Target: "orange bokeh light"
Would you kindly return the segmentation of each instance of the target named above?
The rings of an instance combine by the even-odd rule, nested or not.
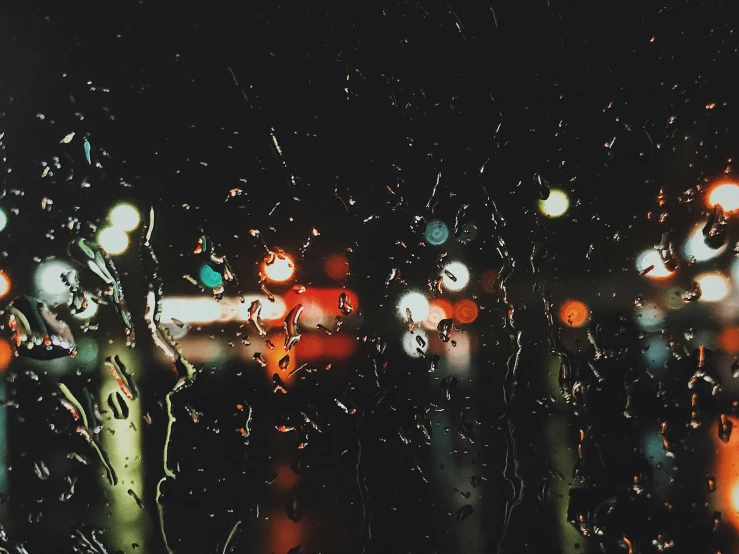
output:
[[[264,261],[263,271],[269,280],[276,282],[283,282],[289,279],[293,276],[295,269],[294,261],[283,253],[270,253],[268,259]]]
[[[566,325],[572,327],[582,327],[589,321],[589,310],[586,304],[580,301],[568,299],[560,306],[559,315],[560,321]]]
[[[4,272],[0,271],[0,298],[1,298],[7,295],[11,288],[11,283],[9,278]]]
[[[477,318],[479,314],[478,306],[471,300],[464,299],[459,301],[454,304],[454,317],[459,323],[466,324],[474,322]]]
[[[719,342],[721,349],[728,353],[732,353],[739,352],[739,327],[727,327],[721,331],[719,338]]]
[[[489,269],[484,272],[481,279],[481,284],[483,289],[487,292],[494,292],[499,274],[498,270],[493,269]]]
[[[708,204],[712,207],[719,203],[725,212],[733,212],[739,210],[739,185],[732,183],[720,183],[711,189],[708,195]]]
[[[13,358],[13,351],[10,344],[5,339],[0,339],[0,373],[4,372],[10,364]]]
[[[347,276],[349,272],[349,265],[347,260],[343,255],[335,254],[327,258],[324,265],[324,271],[329,277],[335,280],[340,280]]]

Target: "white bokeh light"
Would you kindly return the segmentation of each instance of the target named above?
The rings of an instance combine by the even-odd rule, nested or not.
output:
[[[414,333],[406,331],[403,336],[402,342],[405,353],[410,356],[419,357],[420,355],[418,351],[420,349],[425,354],[428,349],[429,339],[426,333],[417,329]]]
[[[1,208],[0,209],[0,231],[3,231],[7,225],[8,219],[6,212]]]
[[[405,321],[407,317],[406,309],[410,310],[414,322],[420,322],[426,319],[429,315],[430,308],[429,303],[425,296],[423,294],[416,292],[410,292],[403,296],[398,303],[399,316]]]
[[[109,255],[117,255],[123,253],[128,248],[129,242],[127,234],[121,229],[114,227],[109,227],[101,230],[99,233],[97,238],[99,243]]]
[[[726,277],[719,273],[706,273],[696,277],[695,280],[701,286],[701,294],[700,301],[713,302],[722,300],[729,294],[730,288],[730,283]]]
[[[549,197],[545,200],[540,200],[539,203],[540,209],[543,214],[552,217],[559,217],[566,213],[569,207],[569,199],[566,193],[559,189],[554,188],[550,190]]]
[[[36,295],[42,300],[51,304],[66,303],[71,294],[67,286],[62,279],[62,274],[68,272],[73,269],[69,263],[57,259],[51,258],[39,264],[34,273],[34,283]]]
[[[652,330],[660,328],[665,321],[665,312],[659,307],[655,305],[646,305],[637,311],[636,318],[637,325],[643,329],[648,330]]]
[[[658,279],[668,277],[672,274],[665,266],[659,252],[654,249],[649,249],[642,252],[637,258],[636,266],[637,270],[641,272],[652,266],[654,268],[645,274],[646,277]]]
[[[707,223],[703,222],[698,224],[692,229],[688,238],[683,246],[682,251],[685,258],[689,260],[694,258],[698,262],[706,261],[714,258],[725,252],[728,245],[724,244],[717,249],[710,248],[705,242],[703,234],[703,229]]]
[[[124,231],[130,231],[136,228],[140,222],[140,215],[137,209],[133,206],[129,204],[119,204],[110,211],[109,218],[111,225],[115,228]]]
[[[454,261],[456,262],[451,262],[444,267],[445,272],[442,274],[444,288],[453,291],[458,291],[466,287],[469,282],[470,275],[467,267],[463,263]],[[456,281],[447,275],[447,271],[453,275],[456,279]]]

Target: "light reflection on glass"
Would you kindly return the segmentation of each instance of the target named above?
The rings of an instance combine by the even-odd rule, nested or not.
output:
[[[688,260],[694,259],[698,262],[704,262],[716,258],[726,251],[728,245],[724,244],[715,250],[711,248],[705,243],[703,232],[706,222],[704,221],[694,226],[690,233],[688,238],[683,246],[682,251],[683,256]]]

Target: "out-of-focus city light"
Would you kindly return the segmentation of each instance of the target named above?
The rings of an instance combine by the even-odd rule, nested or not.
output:
[[[265,321],[284,319],[286,312],[286,306],[284,301],[280,296],[275,296],[275,302],[270,302],[266,296],[249,295],[244,297],[244,303],[238,298],[224,297],[219,301],[214,298],[192,297],[165,297],[162,301],[162,311],[160,319],[165,325],[177,319],[183,323],[202,324],[231,321],[249,321],[249,307],[253,301],[259,300],[262,306],[261,319]]]
[[[735,327],[727,327],[722,330],[719,336],[719,345],[724,352],[731,353],[739,352],[739,327],[733,326]]]
[[[464,299],[455,303],[453,308],[454,310],[454,317],[460,324],[469,324],[475,321],[479,314],[479,309],[477,305],[474,301],[468,299]]]
[[[0,209],[0,232],[1,232],[5,229],[7,225],[8,219],[6,212],[1,208]]]
[[[675,310],[683,308],[685,306],[685,302],[683,301],[682,297],[684,290],[677,286],[675,287],[671,287],[664,292],[663,299],[663,305],[669,309]]]
[[[420,356],[419,351],[425,354],[428,349],[429,338],[427,334],[420,329],[416,329],[414,333],[407,331],[404,334],[402,340],[403,349],[407,355],[416,357]]]
[[[450,302],[443,299],[436,299],[431,302],[429,306],[429,315],[423,320],[422,324],[425,328],[433,331],[437,329],[440,320],[450,318],[453,316],[453,307]]]
[[[69,289],[62,279],[62,274],[68,272],[73,269],[70,264],[61,260],[51,258],[41,263],[36,269],[33,278],[37,296],[44,301],[53,304],[66,302],[70,296]]]
[[[7,340],[0,338],[0,373],[5,371],[10,364],[13,358],[13,351],[10,345]]]
[[[140,221],[140,215],[137,209],[133,206],[129,204],[119,204],[110,211],[109,219],[113,227],[126,232],[131,231],[139,225]]]
[[[408,317],[406,310],[410,311],[414,322],[420,322],[424,320],[429,316],[430,308],[429,302],[423,294],[416,292],[410,292],[403,296],[398,303],[399,314],[402,320],[406,321]]]
[[[209,265],[203,264],[200,269],[198,274],[200,282],[207,288],[214,289],[222,285],[223,285],[223,279],[221,275],[216,271],[212,269]]]
[[[578,328],[587,324],[590,316],[588,306],[579,300],[569,299],[563,302],[559,311],[559,318],[561,322],[570,327]]]
[[[466,287],[469,282],[470,276],[468,268],[463,263],[455,261],[447,264],[444,268],[443,275],[443,285],[445,289],[452,291],[458,291]]]
[[[275,282],[283,282],[289,279],[293,276],[295,269],[293,261],[284,253],[277,254],[272,252],[264,263],[263,270],[268,279]]]
[[[724,244],[716,249],[710,248],[705,242],[703,232],[706,223],[705,221],[694,226],[682,249],[682,254],[687,260],[694,259],[698,262],[706,261],[714,258],[722,254],[726,249],[728,245]]]
[[[433,220],[428,222],[425,230],[424,237],[429,244],[436,246],[444,244],[449,239],[449,230],[447,226],[443,221],[437,220]]]
[[[646,305],[638,309],[636,316],[636,322],[639,327],[646,330],[652,330],[660,328],[663,324],[665,320],[665,315],[664,310],[657,306],[652,304],[653,305]]]
[[[739,210],[739,185],[731,183],[721,183],[714,187],[708,194],[708,204],[712,207],[718,204],[722,207],[725,212],[731,212]]]
[[[481,282],[483,290],[487,292],[494,292],[495,288],[495,285],[499,275],[499,271],[495,269],[487,269],[482,275]]]
[[[559,217],[565,214],[569,207],[569,199],[566,193],[560,189],[553,188],[550,191],[549,197],[545,200],[540,200],[539,203],[540,211],[545,215],[552,217]]]
[[[349,272],[349,265],[347,259],[342,255],[336,254],[328,257],[324,264],[324,271],[329,277],[335,280],[339,280],[344,279]]]
[[[670,353],[666,339],[660,336],[650,336],[645,341],[645,348],[643,348],[641,353],[643,358],[655,377],[660,378],[664,369],[664,365],[668,360]]]
[[[108,227],[101,230],[98,234],[98,242],[105,250],[109,255],[117,255],[123,253],[128,247],[129,243],[129,239],[125,231],[116,227]]]
[[[731,498],[732,506],[735,511],[739,512],[739,484],[735,484],[731,490]]]
[[[471,356],[473,339],[477,340],[471,332],[464,333],[456,333],[452,336],[457,346],[451,344],[451,342],[443,343],[444,362],[457,371],[469,369],[471,364]]]
[[[667,269],[664,265],[662,258],[657,250],[653,249],[649,249],[642,252],[637,258],[636,267],[639,272],[646,272],[644,276],[654,279],[663,279],[671,276],[672,272]]]
[[[83,337],[76,341],[78,353],[75,359],[77,362],[86,366],[94,366],[97,360],[99,351],[97,343],[94,339],[87,337]]]
[[[87,307],[81,312],[73,315],[77,318],[84,320],[88,320],[92,318],[97,314],[98,310],[98,304],[88,298],[87,303]]]
[[[696,277],[695,281],[700,285],[702,293],[700,299],[702,301],[713,302],[722,300],[727,296],[730,290],[730,285],[727,279],[722,274],[716,273],[706,273]]]
[[[4,272],[0,271],[0,298],[6,296],[9,292],[11,288],[11,282],[8,276]]]

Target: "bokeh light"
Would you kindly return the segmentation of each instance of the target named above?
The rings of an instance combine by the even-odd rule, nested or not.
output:
[[[407,355],[416,357],[420,356],[419,350],[424,354],[427,352],[429,343],[429,338],[427,334],[421,330],[417,329],[413,333],[406,331],[403,336],[402,340],[403,350]]]
[[[223,285],[223,279],[221,275],[216,271],[212,269],[209,265],[203,264],[200,269],[198,274],[200,282],[207,288],[214,289],[222,285]]]
[[[0,232],[2,232],[6,227],[8,222],[8,218],[6,213],[1,207],[0,209]]]
[[[429,306],[429,315],[422,321],[424,328],[431,330],[436,330],[439,322],[443,319],[451,318],[453,315],[453,306],[447,300],[441,299],[434,299]]]
[[[469,283],[470,275],[468,268],[463,263],[455,261],[456,262],[451,262],[444,267],[443,280],[443,285],[445,289],[452,291],[458,291],[463,289]],[[454,279],[448,275],[453,275]]]
[[[428,222],[425,230],[424,237],[429,244],[436,246],[444,244],[449,239],[449,230],[447,226],[443,221],[437,220],[433,220]]]
[[[495,291],[496,283],[499,276],[499,271],[495,269],[488,269],[482,274],[481,283],[483,290],[491,293]]]
[[[0,298],[1,298],[7,295],[11,289],[11,282],[9,278],[6,273],[0,271]]]
[[[553,218],[562,216],[566,213],[569,207],[569,199],[566,193],[560,189],[552,188],[549,197],[545,200],[540,200],[539,203],[540,210],[543,214]]]
[[[283,282],[289,279],[293,276],[295,269],[294,263],[286,254],[282,253],[278,254],[271,252],[264,264],[263,270],[268,279],[275,282]]]
[[[328,257],[324,264],[324,271],[329,277],[335,280],[339,280],[344,279],[349,272],[349,265],[347,259],[342,255],[336,254]]]
[[[4,372],[10,364],[13,358],[13,350],[11,346],[7,340],[0,338],[0,373]]]
[[[123,253],[128,247],[129,243],[129,239],[126,233],[118,227],[108,227],[101,230],[98,235],[98,241],[108,254],[113,255],[117,255]]]
[[[122,203],[114,207],[109,214],[109,219],[112,226],[121,231],[130,231],[136,228],[140,222],[140,215],[137,209],[133,205]]]
[[[711,189],[708,195],[708,204],[712,207],[718,204],[722,207],[725,212],[733,212],[739,210],[739,185],[731,183],[721,183]]]
[[[474,301],[468,299],[464,299],[454,303],[454,319],[461,324],[468,324],[474,322],[477,318],[479,314],[479,309],[477,305]]]
[[[696,277],[696,282],[700,285],[702,293],[700,299],[701,301],[714,302],[724,299],[728,294],[730,290],[730,285],[728,280],[720,273],[706,273]]]
[[[659,328],[665,323],[665,311],[656,305],[646,305],[641,308],[639,308],[636,317],[637,325],[641,328],[647,330],[654,330]]]
[[[731,493],[731,500],[733,509],[737,512],[739,512],[739,483],[732,486]]]
[[[654,279],[663,279],[671,276],[672,272],[667,269],[664,265],[662,258],[657,250],[653,249],[649,249],[642,252],[637,258],[636,269],[641,272],[647,270],[650,266],[652,269],[645,273],[645,276]]]
[[[406,310],[410,310],[414,322],[420,322],[424,320],[429,316],[430,308],[429,302],[423,294],[416,292],[410,292],[403,296],[398,303],[398,309],[401,319],[405,321],[407,320],[407,315]]]
[[[721,348],[724,352],[731,353],[739,352],[739,327],[733,326],[735,327],[725,327],[720,333],[718,341]]]
[[[42,300],[51,304],[62,303],[66,303],[70,296],[69,289],[62,279],[62,274],[68,272],[74,268],[68,263],[54,258],[50,258],[40,264],[34,272],[34,279],[35,294]]]
[[[694,259],[698,262],[706,261],[714,258],[724,253],[728,245],[724,244],[716,249],[711,248],[706,244],[703,233],[706,222],[704,221],[694,226],[682,249],[682,254],[687,260]]]
[[[559,310],[559,318],[561,322],[570,327],[579,328],[587,324],[590,316],[588,306],[584,303],[578,300],[570,299],[566,299],[562,304]]]

